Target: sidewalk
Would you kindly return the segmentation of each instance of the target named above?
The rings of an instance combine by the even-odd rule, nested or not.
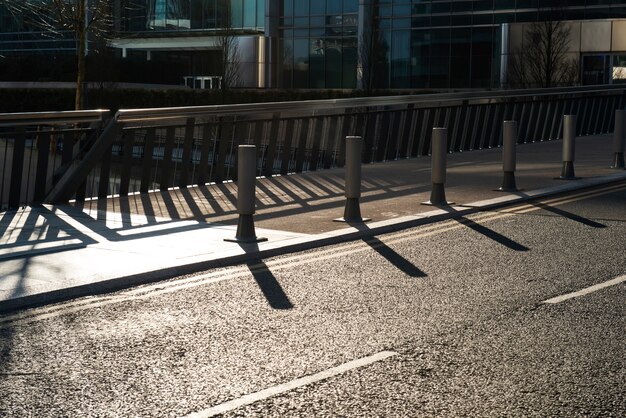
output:
[[[502,182],[501,149],[482,150],[448,155],[447,199],[456,203],[453,212],[419,204],[430,198],[430,157],[363,165],[362,215],[374,219],[364,226],[355,227],[331,221],[343,215],[343,170],[339,169],[258,180],[257,235],[269,238],[265,243],[242,245],[224,242],[224,238],[234,238],[237,219],[235,210],[236,186],[230,183],[109,199],[88,201],[81,205],[50,206],[0,213],[0,312],[123,288],[205,269],[312,248],[395,230],[548,195],[626,179],[626,171],[609,169],[612,156],[612,136],[577,138],[575,170],[581,180],[565,181],[555,179],[561,171],[561,140],[518,146],[516,179],[520,191],[512,194],[495,191]]]

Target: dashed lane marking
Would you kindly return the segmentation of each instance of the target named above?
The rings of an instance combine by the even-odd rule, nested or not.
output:
[[[391,351],[384,351],[374,355],[349,362],[326,370],[313,375],[306,376],[235,399],[216,405],[205,410],[190,414],[185,418],[207,418],[232,411],[240,407],[252,404],[258,401],[267,399],[293,390],[317,382],[339,375],[351,370],[367,366],[399,354]]]
[[[574,292],[552,298],[542,302],[542,303],[547,304],[556,304],[575,298],[587,295],[609,287],[617,285],[626,282],[626,275],[622,275],[614,279],[588,287],[579,291]]]

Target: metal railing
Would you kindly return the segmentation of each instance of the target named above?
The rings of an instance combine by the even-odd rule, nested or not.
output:
[[[98,127],[99,138],[95,141],[86,141],[67,171],[45,191],[46,200],[53,202],[90,197],[102,197],[216,182],[237,179],[237,146],[244,144],[257,145],[257,176],[267,176],[342,166],[345,160],[345,136],[363,137],[363,163],[429,155],[430,149],[430,133],[433,127],[448,127],[448,152],[459,152],[500,146],[502,142],[502,124],[504,120],[517,120],[519,124],[519,143],[556,139],[560,137],[562,114],[578,114],[577,136],[608,133],[613,130],[615,110],[626,105],[626,87],[597,86],[580,88],[458,93],[232,105],[147,109],[121,110],[103,126]]]
[[[80,149],[88,146],[88,142],[97,139],[104,120],[110,112],[105,110],[91,110],[87,111],[49,112],[0,114],[0,210],[13,209],[23,205],[41,202],[54,183],[55,177],[60,176],[80,154]]]

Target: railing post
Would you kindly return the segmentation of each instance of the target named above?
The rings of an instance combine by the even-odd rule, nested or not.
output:
[[[447,206],[451,203],[446,200],[445,191],[446,174],[447,154],[447,128],[434,127],[432,133],[432,144],[431,167],[431,176],[432,188],[430,200],[426,204],[437,206]]]
[[[338,222],[359,223],[371,220],[370,218],[362,218],[360,210],[360,205],[359,201],[361,194],[361,165],[362,147],[363,145],[361,136],[346,136],[346,158],[344,170],[345,170],[345,191],[346,203],[343,217],[333,220]]]
[[[613,162],[610,168],[621,169],[625,168],[624,156],[625,142],[626,144],[624,133],[625,135],[626,114],[626,110],[619,109],[615,111],[614,147],[614,155]]]
[[[518,125],[517,121],[504,121],[503,126],[503,181],[499,191],[512,192],[517,191],[515,176],[516,164],[516,148],[518,136]]]
[[[239,145],[238,150],[237,209],[239,217],[235,239],[226,239],[224,241],[242,243],[253,243],[267,241],[267,238],[260,238],[256,236],[253,216],[255,212],[256,188],[256,168],[257,164],[256,151],[256,146],[252,145]]]
[[[577,119],[577,115],[564,115],[563,122],[563,155],[562,160],[563,160],[561,176],[558,178],[564,180],[572,180],[576,179],[574,170],[575,150],[576,125]]]

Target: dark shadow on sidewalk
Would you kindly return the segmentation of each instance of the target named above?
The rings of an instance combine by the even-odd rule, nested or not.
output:
[[[560,209],[550,206],[544,203],[531,201],[529,204],[536,207],[552,213],[585,225],[595,228],[606,228],[607,226],[576,214]]]
[[[388,246],[375,236],[361,238],[366,244],[398,269],[410,277],[421,278],[428,277],[428,275],[408,260]],[[352,223],[349,225],[361,231],[365,231],[369,230],[368,226],[363,223]]]

